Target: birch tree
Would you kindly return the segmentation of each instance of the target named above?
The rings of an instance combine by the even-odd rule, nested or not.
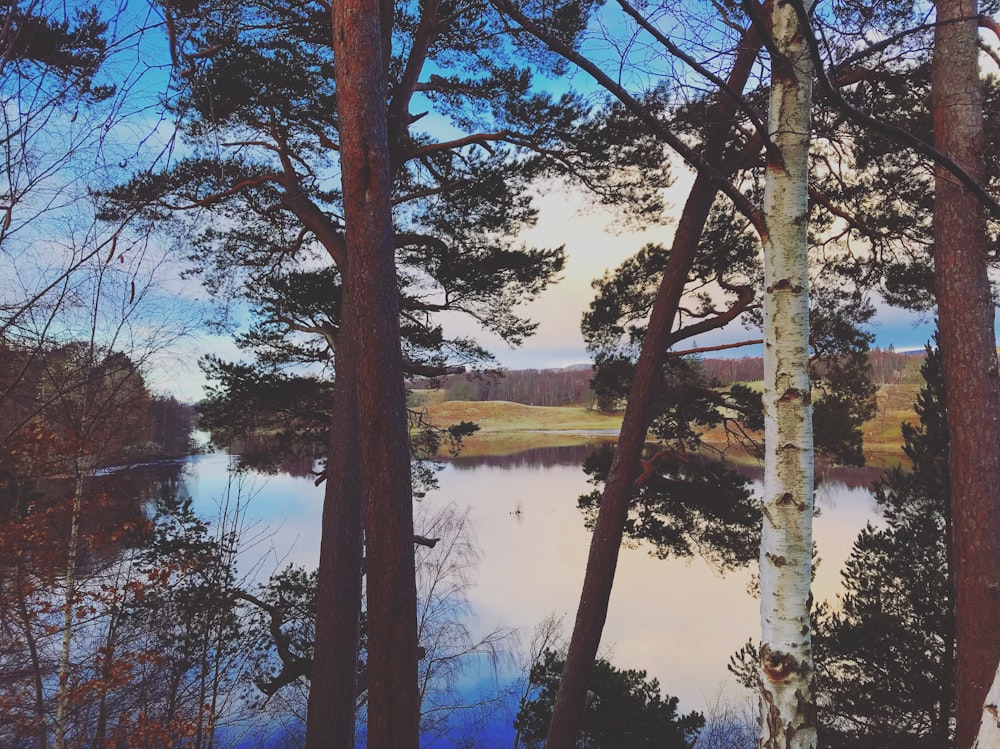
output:
[[[986,698],[982,711],[982,716],[979,731],[972,749],[991,749],[1000,746],[1000,669],[998,669]]]
[[[812,555],[813,456],[809,374],[808,173],[813,66],[801,31],[799,14],[791,3],[775,3],[772,14],[772,75],[768,124],[769,135],[775,147],[768,152],[764,207],[767,230],[763,236],[765,277],[764,316],[764,357],[765,461],[763,522],[760,561],[761,631],[759,686],[761,717],[760,746],[769,749],[815,748],[817,742],[809,616]]]

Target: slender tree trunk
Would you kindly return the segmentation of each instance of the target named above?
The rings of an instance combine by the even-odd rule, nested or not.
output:
[[[700,238],[718,190],[718,178],[699,172],[686,201],[675,232],[668,261],[660,283],[633,378],[611,469],[604,489],[591,543],[580,601],[546,741],[548,749],[572,749],[582,726],[588,682],[606,621],[620,547],[642,452],[651,420],[653,400],[658,391],[678,306],[697,253]],[[742,91],[760,46],[759,37],[752,29],[744,39],[728,83],[730,90]],[[721,140],[730,130],[734,103],[721,94],[715,106],[718,125],[711,137]],[[733,170],[720,166],[718,173],[728,175]]]
[[[808,220],[808,156],[810,136],[812,64],[800,30],[797,12],[789,3],[775,3],[772,15],[772,32],[776,55],[772,53],[772,78],[769,112],[769,132],[775,148],[768,157],[763,207],[768,231],[764,241],[765,286],[764,307],[764,402],[766,446],[760,576],[762,639],[760,649],[761,748],[768,749],[814,748],[817,742],[809,616],[812,553],[813,455],[809,373]]]
[[[70,661],[74,618],[74,603],[76,595],[76,568],[83,489],[83,475],[78,471],[75,484],[73,497],[64,586],[64,615],[56,698],[56,710],[53,741],[53,749],[64,749],[65,745],[66,725],[69,702]]]
[[[15,574],[18,611],[29,652],[33,671],[34,709],[35,714],[37,743],[38,749],[48,749],[48,732],[46,723],[45,700],[42,666],[37,643],[32,627],[35,623],[27,608],[27,598],[28,594],[25,583],[25,573],[22,550],[18,554]]]
[[[995,313],[988,274],[984,215],[976,198],[939,167],[935,178],[934,243],[935,281],[939,321],[939,336],[947,397],[950,446],[950,471],[955,565],[956,619],[957,747],[969,749],[979,727],[982,706],[1000,660],[1000,508],[996,492],[1000,482],[1000,396],[994,328]],[[935,145],[984,185],[982,93],[978,69],[977,22],[978,9],[975,0],[940,0],[937,4],[937,21],[932,72],[932,89]]]
[[[387,44],[391,30],[391,4],[372,0],[347,0],[333,4],[333,26],[346,234],[348,254],[345,284],[354,284],[352,304],[358,325],[354,351],[357,363],[355,386],[364,497],[368,639],[368,746],[372,749],[415,749],[419,744],[418,727],[416,597],[409,440],[399,322],[399,299],[395,265],[391,202],[391,177],[387,129]]]
[[[95,747],[104,747],[106,738],[108,714],[107,705],[107,695],[110,684],[112,665],[116,656],[116,640],[119,611],[113,611],[101,655],[100,682],[101,682],[100,695],[98,701],[96,722],[92,744]],[[121,587],[121,582],[119,578],[116,582],[116,586]]]

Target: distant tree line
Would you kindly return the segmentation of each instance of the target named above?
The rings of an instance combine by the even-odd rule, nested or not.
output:
[[[24,347],[8,340],[0,348],[0,411],[5,427],[0,435],[0,461],[11,472],[22,476],[28,463],[35,479],[66,472],[65,463],[77,454],[85,456],[89,466],[100,467],[164,457],[188,455],[195,416],[193,407],[171,398],[151,395],[139,366],[126,353],[105,351],[83,342]]]
[[[924,358],[922,351],[903,353],[896,352],[891,346],[887,349],[875,348],[867,352],[869,379],[876,384],[898,384],[904,382],[917,382],[920,378],[919,370]],[[716,381],[723,387],[739,382],[760,381],[763,377],[763,357],[744,356],[737,358],[708,358],[699,360],[705,377],[711,381]]]
[[[595,398],[590,383],[594,373],[588,368],[510,370],[500,375],[483,375],[479,376],[453,375],[435,380],[420,380],[414,383],[414,389],[440,388],[445,390],[445,400],[461,400],[476,401],[502,400],[537,406],[591,405]]]
[[[414,389],[445,389],[445,401],[481,401],[502,400],[537,406],[591,406],[598,400],[592,387],[593,370],[589,368],[508,370],[501,375],[453,375],[434,379],[426,378],[415,381]],[[896,384],[916,381],[919,377],[919,368],[923,359],[922,352],[898,353],[891,348],[885,349],[876,348],[868,353],[869,376],[872,382],[878,384]],[[698,360],[706,380],[724,387],[740,382],[760,381],[763,377],[763,357],[744,356],[736,358],[709,358]]]

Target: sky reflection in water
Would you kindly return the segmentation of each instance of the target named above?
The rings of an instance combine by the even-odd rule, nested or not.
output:
[[[575,499],[591,489],[580,467],[584,453],[578,448],[549,448],[529,453],[480,460],[464,459],[446,465],[439,474],[440,488],[421,501],[429,512],[450,505],[469,510],[481,558],[470,599],[476,619],[469,624],[475,637],[500,626],[520,628],[523,642],[529,642],[533,628],[548,615],[563,616],[567,637],[571,629],[586,563],[589,537]],[[753,574],[749,569],[722,575],[699,558],[658,560],[641,546],[622,549],[601,652],[618,667],[644,669],[659,679],[665,692],[679,696],[682,710],[702,709],[724,689],[729,696],[740,700],[742,692],[725,669],[730,655],[758,633],[758,601],[748,593]],[[292,562],[312,569],[318,557],[323,489],[306,477],[250,474],[229,485],[229,456],[218,453],[195,457],[186,472],[186,484],[201,515],[216,518],[228,495],[231,510],[239,499],[247,547],[240,558],[241,572],[260,579]],[[840,589],[840,570],[860,529],[879,515],[867,486],[876,473],[849,476],[851,487],[831,476],[821,485],[816,498],[821,511],[814,524],[820,563],[813,589],[816,600],[832,600]]]

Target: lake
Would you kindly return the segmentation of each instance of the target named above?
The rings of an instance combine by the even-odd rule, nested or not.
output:
[[[444,464],[438,475],[439,488],[417,503],[418,523],[447,507],[467,514],[479,560],[474,570],[475,584],[466,592],[471,609],[465,621],[475,639],[499,627],[515,627],[526,646],[536,625],[551,614],[563,618],[563,632],[569,636],[584,573],[590,536],[575,503],[578,496],[592,489],[580,467],[587,447],[537,449],[513,455],[458,459]],[[741,700],[744,693],[727,671],[728,657],[759,632],[758,602],[751,594],[753,569],[723,575],[700,558],[656,560],[641,544],[622,549],[601,654],[619,668],[643,669],[658,678],[665,692],[679,697],[682,712],[705,709],[722,692]],[[244,538],[240,572],[260,580],[290,562],[312,568],[318,559],[322,490],[307,476],[246,474],[230,479],[231,456],[220,452],[190,458],[183,483],[203,517],[214,518],[224,509],[238,516]],[[816,497],[820,512],[814,527],[820,562],[813,589],[817,601],[834,599],[840,588],[840,570],[860,529],[879,516],[869,487],[878,470],[832,472],[823,478]]]

